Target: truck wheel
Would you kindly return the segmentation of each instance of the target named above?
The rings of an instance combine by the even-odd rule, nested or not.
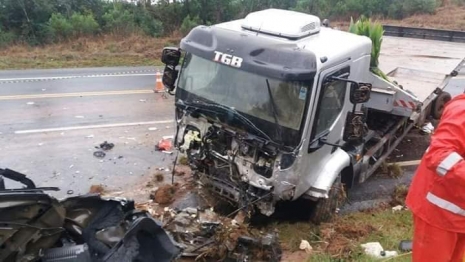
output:
[[[441,117],[446,103],[451,100],[451,95],[447,92],[441,92],[436,98],[433,103],[431,110],[431,114],[434,119],[439,120]]]
[[[327,222],[333,218],[334,214],[336,214],[338,208],[341,207],[345,198],[345,191],[341,182],[341,176],[338,176],[331,189],[329,192],[328,199],[322,198],[315,202],[312,209],[310,217],[310,221],[317,225],[321,223]]]

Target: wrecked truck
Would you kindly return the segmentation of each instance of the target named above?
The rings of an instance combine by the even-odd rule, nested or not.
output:
[[[31,261],[52,262],[63,262],[144,261],[148,262],[159,261],[169,262],[179,258],[181,251],[180,247],[162,227],[160,223],[152,218],[147,212],[136,210],[132,201],[121,198],[104,198],[96,194],[91,194],[67,198],[60,201],[47,194],[46,191],[56,191],[60,189],[51,187],[36,187],[33,181],[28,178],[23,174],[7,169],[0,169],[0,261],[7,262],[27,262]],[[26,187],[9,189],[4,185],[7,180],[21,183]]]
[[[443,90],[450,78],[456,75],[465,55],[465,44],[431,40],[384,36],[379,68],[387,74],[388,80],[373,73],[370,69],[372,43],[369,38],[331,28],[318,17],[298,12],[274,9],[249,13],[245,18],[209,26],[196,26],[181,40],[180,47],[168,47],[163,50],[162,61],[165,65],[162,81],[169,93],[175,97],[176,134],[174,143],[179,152],[186,154],[196,177],[218,195],[242,207],[252,206],[268,217],[274,213],[277,203],[302,199],[311,203],[309,210],[312,220],[317,223],[328,220],[336,211],[346,190],[368,179],[414,126],[421,125],[430,117],[439,119],[445,103],[452,97]]]

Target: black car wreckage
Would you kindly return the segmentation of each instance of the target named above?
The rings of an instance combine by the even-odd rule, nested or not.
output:
[[[23,174],[7,169],[0,169],[0,261],[11,262],[26,262],[33,261],[52,262],[77,261],[81,262],[108,261],[145,261],[167,262],[176,260],[181,254],[181,248],[162,227],[161,223],[151,217],[148,212],[136,210],[134,201],[121,198],[104,198],[97,194],[90,194],[70,197],[60,201],[46,193],[46,191],[58,191],[58,188],[48,187],[36,187],[33,181],[28,178]],[[5,184],[6,180],[19,182],[26,187],[20,188],[6,189]]]

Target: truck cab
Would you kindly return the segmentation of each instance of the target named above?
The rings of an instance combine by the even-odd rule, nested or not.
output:
[[[366,179],[376,155],[386,153],[386,149],[378,144],[394,127],[405,125],[408,116],[376,109],[380,104],[374,104],[371,98],[373,83],[386,89],[376,92],[374,99],[383,99],[386,92],[398,91],[403,95],[415,98],[370,72],[370,63],[372,44],[369,38],[323,26],[319,17],[297,12],[274,9],[269,9],[249,14],[243,19],[213,25],[196,27],[181,41],[180,48],[174,47],[165,48],[162,57],[165,67],[163,82],[175,99],[177,128],[175,138],[175,145],[180,152],[186,154],[197,178],[220,196],[242,207],[252,206],[268,217],[273,214],[277,202],[304,198],[315,203],[312,219],[317,223],[325,220],[337,208],[335,200],[341,185],[350,186]],[[380,133],[378,124],[387,129]]]

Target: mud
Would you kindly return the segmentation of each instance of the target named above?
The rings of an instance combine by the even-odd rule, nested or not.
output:
[[[155,191],[154,196],[154,201],[159,204],[162,205],[168,205],[172,203],[174,199],[174,197],[176,193],[179,188],[179,184],[171,185],[172,184],[167,184],[160,187]]]
[[[101,194],[105,192],[105,189],[103,185],[92,185],[89,190],[89,193],[94,194]]]
[[[410,131],[410,132],[398,146],[391,154],[386,161],[391,163],[396,162],[408,161],[419,160],[423,155],[425,151],[428,147],[430,143],[431,139],[431,135],[424,134],[418,129],[414,129]]]
[[[320,228],[320,236],[324,244],[319,247],[324,251],[332,255],[344,256],[345,255],[350,255],[350,251],[354,249],[353,242],[369,235],[376,231],[376,228],[370,225],[356,225],[344,223],[339,223],[336,220],[335,222],[322,225]]]

